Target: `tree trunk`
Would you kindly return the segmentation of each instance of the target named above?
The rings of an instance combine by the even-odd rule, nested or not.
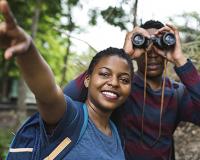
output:
[[[3,59],[3,63],[4,63],[2,70],[2,84],[1,93],[2,93],[1,97],[1,101],[3,102],[7,102],[8,100],[7,96],[8,98],[8,87],[9,83],[8,85],[9,76],[8,78],[8,73],[10,66],[9,67],[10,62],[5,60],[6,59]]]
[[[63,66],[61,74],[62,76],[60,85],[63,86],[65,85],[66,80],[67,68],[67,64],[70,51],[71,43],[70,37],[69,36],[67,40],[68,44],[68,45],[66,49],[66,53],[64,57],[64,66]]]
[[[15,129],[18,129],[24,120],[26,119],[27,115],[27,106],[25,102],[26,96],[26,87],[24,83],[25,83],[22,77],[19,81],[18,95],[17,106],[17,116],[18,118],[17,123]]]
[[[133,29],[137,24],[137,10],[138,4],[138,0],[135,0],[134,6],[133,9]]]
[[[66,82],[67,68],[68,58],[70,54],[70,50],[72,42],[71,43],[70,37],[70,35],[67,39],[68,44],[67,42],[67,44],[66,53],[64,57],[64,66],[63,66],[61,74],[62,76],[60,84],[62,87]],[[68,17],[69,25],[68,23],[69,28],[67,28],[69,32],[69,36],[74,29],[71,24],[73,24],[72,19],[71,11],[71,7],[70,5],[66,6],[68,7],[68,14],[67,19]]]
[[[42,0],[37,0],[36,3],[36,5],[34,15],[32,19],[31,33],[31,37],[34,39],[35,39],[38,27],[38,23],[41,10],[40,5]]]

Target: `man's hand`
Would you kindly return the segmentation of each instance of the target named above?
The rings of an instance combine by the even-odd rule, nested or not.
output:
[[[166,58],[168,60],[174,63],[178,67],[184,65],[187,61],[186,57],[183,54],[181,46],[181,42],[180,38],[179,33],[176,27],[172,25],[168,24],[167,25],[160,29],[156,32],[157,35],[162,34],[165,32],[170,32],[174,34],[176,39],[176,43],[174,47],[174,48],[166,52],[166,55],[162,55],[165,52],[159,52],[159,48],[158,50],[156,47],[157,53],[161,53],[161,57],[162,56]]]
[[[5,59],[9,59],[15,55],[21,54],[27,52],[27,51],[30,47],[32,41],[31,37],[27,34],[18,26],[14,16],[13,15],[8,4],[6,0],[1,0],[0,3],[0,12],[2,13],[5,20],[5,21],[0,23],[0,48],[6,49],[4,55]]]
[[[131,32],[127,32],[123,48],[127,54],[128,54],[134,59],[140,57],[145,51],[145,49],[139,48],[134,48],[134,46],[132,44],[132,36],[137,33],[141,34],[145,37],[149,38],[150,36],[148,32],[144,29],[139,27],[135,27]]]

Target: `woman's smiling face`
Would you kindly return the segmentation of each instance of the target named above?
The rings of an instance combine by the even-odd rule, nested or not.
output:
[[[102,57],[98,63],[96,65],[91,75],[87,75],[89,76],[85,79],[85,82],[88,86],[88,99],[92,102],[94,106],[104,111],[112,111],[123,103],[129,95],[131,90],[131,70],[129,65],[127,61],[124,59],[116,55],[114,55],[110,56]]]

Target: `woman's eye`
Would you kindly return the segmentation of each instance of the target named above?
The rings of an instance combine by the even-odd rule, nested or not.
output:
[[[109,73],[105,72],[102,72],[98,74],[101,76],[104,77],[109,77]]]
[[[124,84],[129,84],[130,83],[130,79],[128,78],[120,78],[120,81]]]

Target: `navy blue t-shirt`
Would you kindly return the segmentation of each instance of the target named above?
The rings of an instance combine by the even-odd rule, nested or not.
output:
[[[86,129],[78,142],[71,150],[68,154],[64,156],[64,160],[96,160],[125,160],[124,154],[121,145],[120,139],[114,123],[110,121],[109,124],[112,132],[112,136],[108,136],[101,132],[95,125],[89,117]],[[79,122],[75,120],[79,115],[79,110],[77,107],[77,102],[76,102],[72,100],[68,97],[66,97],[67,105],[67,109],[62,119],[56,128],[53,134],[50,138],[54,138],[52,136],[60,134],[60,133],[73,132],[73,130],[71,130],[71,131],[67,129],[71,125],[76,126],[76,122],[77,124]],[[62,134],[63,138],[59,137],[62,139],[66,138],[65,134]],[[81,134],[79,133],[73,133],[76,134]],[[83,102],[82,105],[84,105]]]
[[[112,136],[107,136],[97,129],[93,122],[88,118],[87,107],[82,105],[85,104],[72,100],[66,96],[67,107],[63,117],[61,119],[51,134],[47,134],[45,127],[45,124],[41,117],[39,113],[37,113],[30,117],[22,126],[18,131],[10,147],[8,155],[6,160],[18,160],[27,159],[32,160],[39,159],[37,160],[43,159],[48,160],[46,159],[62,160],[60,159],[69,160],[109,160],[113,159],[118,160],[125,160],[124,155],[121,146],[118,134],[113,123],[110,121],[110,125],[112,132]]]

